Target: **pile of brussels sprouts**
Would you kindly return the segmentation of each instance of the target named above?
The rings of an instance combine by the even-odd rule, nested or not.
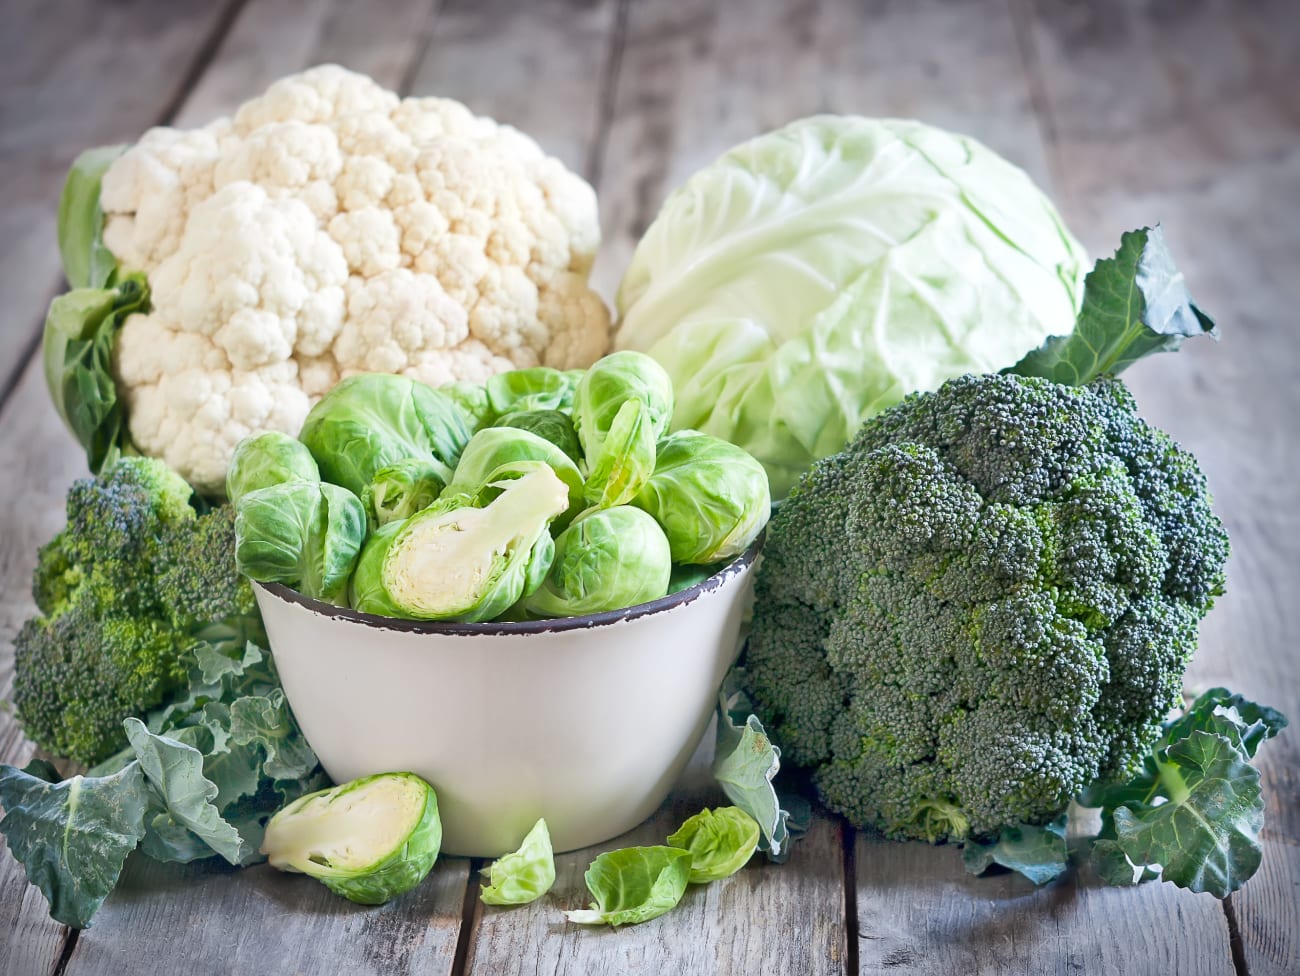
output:
[[[297,439],[271,431],[240,442],[228,471],[227,493],[237,512],[237,565],[253,580],[283,583],[311,597],[370,613],[410,619],[457,621],[521,620],[585,615],[642,604],[703,579],[749,547],[771,514],[768,481],[762,465],[740,447],[696,431],[667,432],[675,403],[670,379],[658,362],[637,352],[618,352],[579,372],[536,367],[498,374],[482,385],[457,383],[436,389],[400,375],[360,374],[340,382],[313,407]]]

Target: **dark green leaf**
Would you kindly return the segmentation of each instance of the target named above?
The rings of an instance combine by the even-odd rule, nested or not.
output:
[[[1142,357],[1156,352],[1177,350],[1185,338],[1206,334],[1218,338],[1214,322],[1193,303],[1181,273],[1176,268],[1159,225],[1125,233],[1115,257],[1098,261],[1086,279],[1082,307],[1073,333],[1051,337],[1038,349],[1031,352],[1007,371],[1028,376],[1041,376],[1066,385],[1084,385],[1100,375],[1116,375]]]
[[[282,692],[277,689],[265,697],[247,697],[236,700],[231,707],[231,730],[233,742],[240,745],[256,744],[265,750],[266,759],[263,769],[265,775],[273,779],[296,780],[308,776],[317,764],[317,758],[298,729]]]
[[[127,857],[144,835],[144,820],[151,792],[136,762],[111,775],[93,778],[78,776],[59,782],[51,764],[36,762],[23,770],[0,765],[0,803],[7,812],[0,825],[13,855],[22,863],[30,881],[44,893],[53,919],[79,929],[88,926],[92,917],[115,886]]]
[[[1259,774],[1226,736],[1197,730],[1162,750],[1158,757],[1162,791],[1168,800],[1158,805],[1125,805],[1114,810],[1114,821],[1119,845],[1133,864],[1162,866],[1161,878],[1196,892],[1206,891],[1221,898],[1240,887],[1257,870],[1262,856],[1258,836],[1263,820],[1264,805],[1260,793]]]
[[[1207,690],[1189,706],[1184,714],[1166,726],[1163,742],[1170,743],[1187,736],[1194,730],[1223,733],[1236,738],[1247,758],[1253,758],[1260,744],[1275,735],[1288,725],[1288,720],[1280,711],[1257,704],[1222,687]]]
[[[1066,870],[1068,857],[1065,835],[1067,817],[1063,814],[1058,820],[1043,826],[1023,825],[1004,828],[996,840],[989,843],[967,842],[963,854],[964,866],[969,873],[979,876],[995,864],[1019,873],[1035,884],[1043,884],[1053,880]]]

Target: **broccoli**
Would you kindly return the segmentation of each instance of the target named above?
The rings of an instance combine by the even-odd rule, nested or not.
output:
[[[1018,375],[979,375],[952,380],[935,392],[916,394],[867,422],[848,449],[813,466],[774,516],[760,569],[744,681],[758,713],[789,762],[807,769],[826,805],[860,826],[872,826],[893,837],[956,841],[992,835],[1007,825],[1050,823],[1087,785],[1126,778],[1138,770],[1170,709],[1179,703],[1182,675],[1195,648],[1199,621],[1222,591],[1229,543],[1194,457],[1135,415],[1135,403],[1121,381],[1103,378],[1081,388]]]
[[[32,592],[40,614],[25,622],[15,640],[14,707],[28,737],[48,751],[91,765],[126,746],[123,719],[145,714],[185,684],[198,636],[215,628],[233,628],[254,638],[261,632],[251,587],[234,569],[234,516],[229,506],[201,515],[190,505],[191,487],[160,460],[130,457],[121,459],[99,477],[76,481],[67,494],[67,526],[38,553]]]

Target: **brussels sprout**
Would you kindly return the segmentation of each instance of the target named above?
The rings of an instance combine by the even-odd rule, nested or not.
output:
[[[668,594],[676,593],[696,585],[718,572],[725,566],[725,562],[701,565],[683,564],[673,564],[668,585]]]
[[[706,564],[728,559],[744,551],[767,523],[771,509],[769,483],[762,465],[744,450],[728,442],[694,431],[679,431],[659,442],[654,473],[631,503],[651,514],[666,532],[675,563]]]
[[[596,454],[588,456],[590,471],[584,487],[584,499],[590,505],[605,508],[626,504],[633,499],[654,473],[656,462],[656,434],[649,410],[639,398],[623,402]]]
[[[562,410],[527,410],[525,411],[513,411],[503,415],[494,422],[493,426],[512,428],[526,430],[557,446],[577,465],[582,461],[581,446],[571,419]]]
[[[569,506],[557,522],[562,527],[583,508],[583,477],[575,463],[556,445],[529,431],[511,427],[487,427],[475,434],[468,443],[452,478],[441,496],[472,495],[478,492],[493,472],[503,465],[518,461],[540,461],[548,464],[569,490]]]
[[[432,504],[445,486],[442,466],[434,462],[418,458],[408,458],[378,470],[364,490],[361,497],[372,525],[377,526],[396,520],[403,520]]]
[[[545,820],[540,818],[524,839],[518,851],[503,856],[481,872],[489,878],[489,884],[481,889],[480,898],[487,905],[515,905],[528,903],[542,896],[553,886],[556,876],[551,838]]]
[[[575,616],[625,608],[665,596],[670,574],[669,546],[663,532],[653,518],[638,509],[624,506],[607,509],[592,509],[582,514],[555,539],[555,557],[540,587],[521,604],[529,618]]]
[[[482,385],[464,381],[457,381],[438,387],[437,391],[448,397],[459,407],[466,422],[469,432],[473,433],[493,422],[495,415],[491,407],[487,391]]]
[[[241,440],[235,449],[227,472],[226,493],[230,502],[237,502],[242,496],[258,489],[292,481],[317,482],[321,480],[317,465],[307,447],[295,438],[278,431],[267,431]]]
[[[678,830],[667,838],[668,846],[689,851],[692,855],[692,864],[689,878],[690,883],[706,883],[728,877],[744,866],[756,850],[760,837],[760,827],[756,820],[743,810],[734,806],[704,810],[686,820]]]
[[[430,620],[484,621],[496,617],[540,585],[554,555],[554,543],[549,532],[550,522],[569,507],[568,488],[545,462],[520,460],[491,471],[476,494],[450,494],[404,522],[381,557],[380,574],[384,591],[401,616]]]
[[[410,772],[370,775],[345,784],[303,796],[281,809],[268,821],[261,849],[275,869],[311,875],[340,896],[361,904],[379,905],[415,887],[427,876],[438,856],[442,833],[435,792],[429,784]]]
[[[349,585],[349,605],[355,610],[384,616],[403,617],[403,613],[392,601],[383,585],[382,574],[383,564],[393,540],[405,523],[394,521],[383,525],[370,534],[362,549]]]
[[[298,481],[269,486],[243,495],[236,504],[236,564],[239,571],[255,581],[284,583],[311,597],[337,604],[344,604],[348,582],[367,532],[366,512],[359,499],[346,489],[330,483]]]
[[[408,458],[424,458],[441,465],[440,475],[446,482],[470,436],[461,409],[450,398],[421,383],[399,375],[383,374],[359,374],[343,380],[328,392],[308,414],[299,438],[310,449],[324,479],[360,495],[380,469]]]
[[[645,403],[656,440],[667,432],[672,417],[674,402],[672,382],[662,366],[645,354],[623,350],[598,360],[583,376],[574,393],[573,418],[584,453],[590,463],[598,456],[602,443],[623,403],[630,399],[637,399]]]
[[[572,374],[546,367],[534,367],[509,371],[491,376],[485,385],[491,409],[498,415],[516,411],[556,409],[566,408],[572,401],[575,380]]]

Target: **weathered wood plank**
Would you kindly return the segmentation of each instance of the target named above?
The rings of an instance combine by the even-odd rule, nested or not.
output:
[[[890,972],[906,976],[938,976],[953,973],[1041,976],[1052,974],[1107,973],[1143,976],[1192,972],[1202,976],[1232,976],[1234,970],[1229,950],[1227,925],[1216,903],[1207,898],[1169,898],[1168,886],[1150,885],[1123,889],[1102,887],[1094,876],[1079,877],[1074,870],[1053,884],[1038,889],[1025,879],[1009,873],[973,878],[963,869],[960,851],[952,847],[890,842],[863,835],[858,838],[855,857],[859,880],[857,895],[860,973]]]
[[[1225,684],[1300,717],[1300,664],[1293,647],[1300,614],[1291,595],[1300,583],[1300,493],[1296,477],[1300,454],[1291,419],[1300,414],[1300,394],[1294,382],[1300,358],[1292,324],[1300,296],[1300,240],[1292,217],[1300,194],[1300,117],[1294,95],[1300,84],[1300,20],[1287,2],[1131,5],[1119,2],[1080,5],[1044,0],[1035,6],[1030,41],[1037,51],[1061,184],[1067,188],[1070,224],[1099,253],[1114,246],[1122,230],[1161,220],[1195,296],[1222,324],[1222,344],[1197,343],[1174,359],[1145,361],[1126,375],[1146,415],[1197,454],[1234,543],[1226,594],[1203,624],[1200,650],[1187,679],[1191,688]],[[1231,902],[1245,964],[1252,976],[1300,971],[1300,743],[1292,729],[1260,754],[1267,807],[1263,866]]]
[[[65,0],[56,4],[33,0],[17,0],[4,6],[5,29],[0,32],[0,163],[5,175],[0,185],[0,292],[6,296],[0,316],[0,391],[6,388],[22,367],[21,359],[59,282],[54,205],[67,168],[82,148],[129,139],[160,119],[181,94],[193,61],[221,28],[232,3],[178,4],[163,0],[142,0],[129,4],[102,4],[89,0]]]
[[[123,881],[91,928],[81,934],[64,972],[70,976],[172,976],[176,974],[283,973],[345,973],[360,976],[449,973],[456,945],[469,862],[461,857],[439,861],[428,879],[411,892],[381,907],[366,907],[346,902],[306,876],[287,876],[263,865],[238,871],[209,864],[162,865],[138,855],[129,860]]]
[[[429,48],[412,76],[411,94],[451,97],[465,103],[475,112],[515,126],[538,140],[542,148],[581,174],[599,127],[602,77],[610,55],[617,5],[616,0],[552,0],[519,5],[508,0],[452,0],[438,10]]]
[[[759,856],[733,877],[704,886],[691,886],[677,908],[656,920],[616,930],[574,925],[561,912],[588,907],[591,900],[582,875],[597,853],[624,847],[663,844],[684,820],[704,808],[728,803],[707,770],[711,748],[699,749],[680,785],[650,820],[625,835],[589,849],[556,857],[557,881],[549,895],[529,905],[512,908],[477,906],[477,928],[465,972],[487,976],[523,976],[535,973],[616,976],[628,974],[738,974],[772,973],[827,976],[844,972],[843,856],[840,821],[818,816],[785,865],[768,864]]]

